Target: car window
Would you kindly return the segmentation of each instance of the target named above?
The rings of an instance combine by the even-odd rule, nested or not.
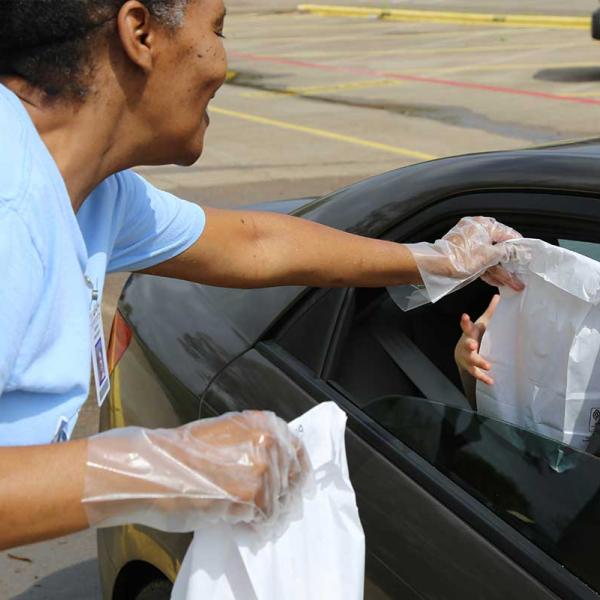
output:
[[[396,438],[413,450],[552,557],[594,588],[600,590],[600,576],[594,555],[596,536],[592,533],[600,523],[600,460],[558,442],[512,425],[481,416],[471,408],[461,391],[452,358],[452,350],[460,333],[458,322],[461,307],[486,304],[493,290],[483,284],[474,284],[435,304],[405,313],[396,306],[385,290],[355,290],[353,299],[346,303],[346,321],[338,325],[344,329],[333,359],[323,376],[329,383]]]
[[[331,290],[316,290],[298,303],[283,320],[278,329],[269,335],[288,352],[315,373],[320,374],[323,363],[327,354],[329,341],[333,333],[341,305],[347,293],[345,289],[335,289]]]
[[[561,239],[560,239],[558,241],[560,246],[567,249],[578,253],[600,262],[600,244],[591,242]]]
[[[465,312],[477,315],[484,311],[494,293],[494,289],[481,282],[477,282],[443,299],[434,305],[428,305],[406,313],[400,310],[384,289],[369,290],[365,289],[356,290],[347,305],[345,330],[336,348],[336,353],[326,374],[327,379],[345,389],[357,405],[362,406],[376,398],[391,393],[434,398],[456,406],[466,404],[458,371],[453,357],[455,344],[460,336],[460,316]],[[392,345],[402,347],[394,356]]]
[[[433,304],[404,313],[397,307],[384,289],[349,289],[343,300],[330,289],[286,317],[285,325],[277,334],[276,341],[398,440],[405,444],[558,562],[600,592],[600,574],[595,559],[596,533],[600,520],[600,460],[594,446],[585,453],[521,428],[478,415],[465,398],[453,355],[454,347],[460,335],[460,316],[467,311],[475,319],[484,311],[496,290],[478,281]],[[521,231],[526,237],[537,237],[585,255],[600,261],[600,244],[573,239],[579,233],[575,228],[561,238],[548,223],[543,231]],[[429,239],[436,239],[440,233],[433,227],[422,234]]]

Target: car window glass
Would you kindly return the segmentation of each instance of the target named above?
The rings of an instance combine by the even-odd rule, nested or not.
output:
[[[591,242],[561,239],[560,239],[558,241],[560,246],[567,249],[578,253],[600,262],[600,244]]]
[[[377,337],[373,321],[381,315],[381,302],[384,297],[383,290],[360,290],[353,294],[348,310],[352,315],[348,320],[348,325],[343,335],[343,342],[339,346],[339,351],[332,361],[328,379],[340,385],[350,393],[354,401],[362,406],[377,397],[392,393],[398,393],[423,397],[422,393],[408,375],[397,366]]]
[[[362,409],[381,425],[551,556],[596,590],[600,590],[600,573],[596,561],[597,533],[600,524],[600,461],[595,457],[574,450],[557,442],[507,424],[482,417],[471,411],[452,407],[425,399],[396,395],[376,399]]]
[[[332,290],[316,290],[292,309],[289,315],[284,318],[282,323],[272,335],[273,339],[287,351],[315,373],[319,373],[327,353],[329,341],[333,332],[339,310],[347,291],[343,289],[334,289]]]

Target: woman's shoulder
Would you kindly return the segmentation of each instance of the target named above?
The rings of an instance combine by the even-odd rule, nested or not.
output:
[[[0,134],[1,138],[0,149],[0,202],[18,205],[23,195],[32,171],[31,142],[27,124],[27,114],[24,108],[15,104],[16,97],[0,84]]]

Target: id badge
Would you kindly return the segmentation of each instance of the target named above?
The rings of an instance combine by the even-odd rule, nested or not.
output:
[[[101,407],[109,392],[110,388],[110,380],[108,372],[108,364],[102,323],[101,310],[98,302],[92,302],[90,317],[91,329],[92,351],[92,362],[93,366],[97,403]]]

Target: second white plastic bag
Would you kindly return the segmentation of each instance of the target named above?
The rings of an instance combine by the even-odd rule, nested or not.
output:
[[[204,598],[225,600],[313,600],[320,598],[331,600],[359,600],[363,598],[364,578],[365,540],[348,471],[344,439],[346,416],[334,403],[328,402],[319,405],[289,425],[302,438],[314,471],[314,484],[304,494],[300,505],[277,527],[267,534],[246,525],[218,525],[197,531],[180,570],[172,595],[172,600],[194,600]]]
[[[501,288],[501,300],[483,338],[480,353],[491,362],[494,386],[477,383],[477,408],[483,415],[506,421],[585,451],[600,416],[600,263],[584,256],[540,241],[527,239],[506,243],[515,245],[515,259],[506,265],[526,283],[524,292],[518,293],[506,287]]]

